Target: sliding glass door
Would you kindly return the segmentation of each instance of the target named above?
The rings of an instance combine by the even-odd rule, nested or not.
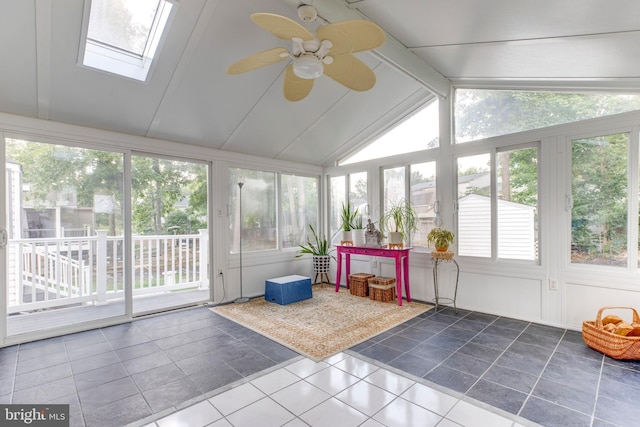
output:
[[[131,181],[127,182],[127,156],[123,153],[71,146],[15,136],[4,138],[2,170],[5,178],[0,226],[1,284],[6,297],[1,299],[3,324],[0,338],[65,329],[79,329],[86,323],[99,324],[114,318],[138,315],[209,301],[208,177],[208,164],[139,155],[131,156]],[[131,236],[127,232],[125,194],[131,186]],[[127,296],[132,295],[132,312],[127,312]]]
[[[132,180],[131,203],[132,233],[131,242],[132,254],[133,314],[138,315],[196,303],[209,300],[208,250],[207,181],[208,169],[206,164],[187,161],[139,155],[133,155],[132,160]]]
[[[123,154],[35,141],[18,137],[5,139],[5,220],[2,225],[7,241],[4,251],[6,290],[6,323],[8,336],[64,327],[80,323],[124,315],[124,270],[126,261],[123,243]]]

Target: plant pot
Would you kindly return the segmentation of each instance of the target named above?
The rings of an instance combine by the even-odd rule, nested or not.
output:
[[[388,244],[390,248],[402,248],[403,246],[403,242],[402,233],[398,232],[389,232],[389,237]]]
[[[354,229],[353,231],[352,229],[353,241],[353,245],[359,247],[365,246],[365,229]]]
[[[313,255],[313,273],[325,273],[329,272],[330,266],[330,259],[331,259],[330,255]]]
[[[342,234],[341,244],[344,245],[353,245],[353,238],[352,231],[343,231]]]
[[[449,246],[438,246],[436,245],[435,247],[436,251],[440,252],[444,252],[448,251]]]

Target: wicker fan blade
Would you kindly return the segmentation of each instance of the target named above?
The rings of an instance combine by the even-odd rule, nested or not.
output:
[[[379,26],[369,21],[363,20],[353,20],[334,23],[318,28],[317,33],[319,40],[329,39],[333,45],[331,52],[339,55],[349,53],[354,53],[374,49],[382,45],[385,40],[385,33]]]
[[[315,80],[311,79],[303,79],[296,76],[293,71],[293,66],[291,63],[286,69],[284,79],[284,85],[283,89],[285,98],[290,101],[298,101],[304,99],[310,92],[314,84]]]
[[[268,13],[256,13],[251,15],[251,19],[258,25],[275,35],[278,38],[290,41],[294,37],[299,37],[304,41],[313,40],[314,36],[311,32],[301,25],[294,21],[286,17],[279,15]]]
[[[229,74],[239,74],[254,70],[264,66],[272,64],[289,58],[287,49],[282,48],[276,48],[257,53],[242,59],[230,65],[226,71]]]
[[[370,89],[376,84],[376,77],[372,70],[363,62],[351,54],[335,55],[333,63],[324,65],[324,74],[341,84],[353,90],[360,91],[365,91]]]

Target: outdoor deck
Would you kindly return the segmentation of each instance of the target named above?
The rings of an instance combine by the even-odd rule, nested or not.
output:
[[[39,238],[10,240],[8,246],[8,273],[7,335],[12,336],[97,321],[125,315],[125,286],[133,286],[133,314],[142,314],[165,311],[178,307],[193,305],[209,300],[207,233],[203,229],[197,234],[184,235],[134,236],[132,241],[131,268],[131,280],[124,281],[124,236],[107,236],[107,231],[97,230],[95,235],[52,238]]]

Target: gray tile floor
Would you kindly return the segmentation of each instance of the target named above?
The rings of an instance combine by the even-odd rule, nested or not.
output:
[[[203,399],[213,391],[298,357],[296,353],[266,338],[200,307],[145,319],[126,324],[0,349],[0,403],[70,403],[73,426],[120,426],[174,410],[186,401]],[[615,361],[586,347],[579,332],[564,330],[501,317],[447,308],[436,313],[432,310],[353,348],[348,352],[421,379],[546,426],[635,426],[640,416],[637,398],[640,392],[640,363]]]
[[[0,403],[70,403],[71,425],[93,427],[121,426],[163,411],[178,404],[298,356],[295,352],[237,324],[215,314],[206,308],[201,307],[172,313],[120,325],[0,349]]]
[[[640,391],[640,362],[617,361],[590,349],[583,342],[581,333],[492,315],[446,308],[436,313],[431,311],[351,349],[359,354],[446,387],[503,410],[549,427],[584,426],[625,426],[639,425],[640,411],[637,401]]]

